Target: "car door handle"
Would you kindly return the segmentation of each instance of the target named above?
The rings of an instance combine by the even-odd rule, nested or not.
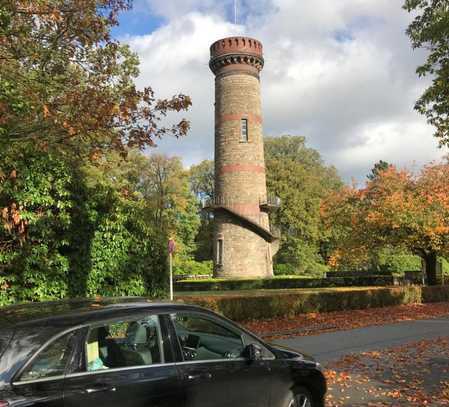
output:
[[[212,374],[210,373],[201,373],[197,374],[191,374],[187,375],[187,379],[191,381],[195,380],[204,379],[212,379]]]
[[[101,386],[89,387],[85,389],[85,393],[90,394],[101,392],[114,392],[116,391],[116,387],[107,386],[105,385],[106,386]]]

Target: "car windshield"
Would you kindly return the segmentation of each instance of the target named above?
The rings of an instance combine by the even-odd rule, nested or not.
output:
[[[0,331],[0,356],[2,355],[8,344],[12,336],[13,332],[12,330],[7,330],[3,329],[1,330]]]

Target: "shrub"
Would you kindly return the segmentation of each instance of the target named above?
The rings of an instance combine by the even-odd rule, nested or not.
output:
[[[270,279],[243,279],[233,280],[217,279],[195,280],[182,280],[175,283],[175,291],[216,291],[239,290],[272,289],[318,288],[325,287],[371,286],[384,286],[395,285],[399,281],[392,276],[368,276],[362,275],[354,277],[316,278],[306,278],[298,276],[279,277]]]
[[[282,264],[274,264],[274,268],[273,269],[274,275],[292,275],[296,274],[296,268],[294,265],[290,264],[286,264],[280,263]]]
[[[422,287],[422,302],[427,303],[441,302],[445,302],[449,301],[449,285],[445,285],[443,286],[434,286]]]
[[[3,222],[0,228],[0,305],[29,300],[36,301],[64,297],[68,291],[69,262],[62,252],[67,244],[65,235],[71,226],[70,212],[73,202],[70,191],[70,185],[74,182],[70,167],[57,156],[52,154],[44,155],[31,148],[22,148],[9,145],[4,146],[0,154],[0,206],[3,210],[3,221],[8,218],[8,214],[13,215],[14,208],[18,209],[14,223],[8,226]]]
[[[375,261],[373,261],[373,267],[380,271],[390,272],[396,274],[402,274],[406,271],[421,271],[421,261],[420,257],[401,251],[393,249],[384,249],[379,251],[375,257]]]
[[[357,289],[302,291],[275,292],[271,293],[260,292],[224,295],[196,296],[183,297],[183,301],[203,306],[237,321],[292,316],[303,313],[318,312],[327,312],[352,309],[376,308],[381,307],[415,303],[421,303],[421,287],[415,286],[405,287]]]
[[[212,261],[196,261],[190,258],[185,259],[183,258],[176,258],[175,256],[173,270],[175,275],[192,275],[190,276],[199,275],[212,275],[213,271],[213,265]]]
[[[449,276],[449,261],[444,258],[440,258],[441,262],[442,262],[443,274],[444,275]]]

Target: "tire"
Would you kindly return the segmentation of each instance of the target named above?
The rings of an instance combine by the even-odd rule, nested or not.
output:
[[[311,393],[307,388],[301,386],[296,388],[289,394],[287,398],[287,402],[285,403],[285,407],[316,407]]]

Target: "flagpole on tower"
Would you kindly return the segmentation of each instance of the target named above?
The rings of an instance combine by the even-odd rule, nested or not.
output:
[[[234,11],[235,21],[235,25],[237,25],[237,0],[234,0]]]

